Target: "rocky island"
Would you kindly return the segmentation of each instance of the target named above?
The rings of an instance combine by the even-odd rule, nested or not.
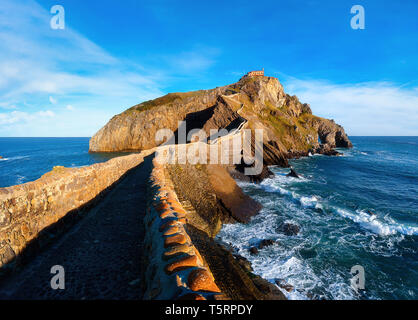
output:
[[[267,165],[273,164],[286,165],[286,159],[311,153],[327,153],[336,147],[347,148],[352,146],[343,128],[333,121],[319,117],[313,115],[309,105],[305,103],[301,103],[297,97],[286,94],[283,87],[277,78],[262,76],[247,76],[242,77],[239,82],[210,90],[205,90],[183,93],[171,93],[159,98],[139,104],[114,117],[100,130],[93,136],[90,142],[90,152],[139,151],[156,147],[155,134],[159,129],[166,128],[176,131],[179,120],[186,120],[188,129],[202,128],[209,134],[210,129],[229,128],[238,118],[244,118],[252,129],[260,128],[265,131],[264,159]]]

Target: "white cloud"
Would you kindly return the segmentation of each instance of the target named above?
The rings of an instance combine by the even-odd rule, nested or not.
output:
[[[0,113],[0,125],[9,125],[17,123],[23,123],[37,121],[42,120],[46,118],[50,118],[55,117],[55,113],[54,112],[50,110],[45,110],[47,111],[41,111],[33,113],[24,112],[18,111],[13,111],[9,113]]]
[[[51,96],[50,95],[49,100],[51,103],[52,104],[56,104],[58,101]]]
[[[49,110],[45,111],[41,111],[37,114],[39,114],[39,116],[46,117],[54,117],[55,115],[55,113],[53,111]]]
[[[286,92],[297,95],[302,102],[310,103],[314,115],[335,119],[337,123],[343,125],[349,135],[418,135],[418,88],[406,88],[386,82],[371,82],[356,84],[334,84],[328,81],[302,80],[288,77],[284,82]]]
[[[75,109],[72,105],[68,105],[67,104],[66,109],[70,111],[74,111]]]
[[[24,120],[26,121],[28,114],[24,112],[14,111],[10,113],[0,113],[0,125],[8,125]]]
[[[52,112],[51,110],[40,111],[31,113],[29,112],[14,111],[7,113],[0,113],[0,130],[7,132],[7,136],[14,137],[24,137],[28,136],[27,132],[36,132],[33,136],[44,137],[49,137],[53,136],[60,137],[90,137],[86,133],[90,132],[92,123],[106,123],[113,115],[113,111],[105,111],[99,112],[91,107],[79,112],[71,112],[65,111],[61,113]]]
[[[0,108],[3,109],[17,109],[17,106],[13,104],[7,103],[0,103]]]
[[[48,26],[52,15],[33,0],[14,1],[10,0],[0,0],[0,109],[19,109],[20,113],[0,113],[0,123],[8,125],[0,127],[0,136],[13,136],[17,135],[30,136],[59,136],[63,134],[71,136],[89,136],[95,133],[112,115],[140,102],[162,95],[156,82],[162,73],[155,73],[129,61],[122,61],[116,58],[71,28],[67,24],[65,30],[53,30]],[[65,106],[58,110],[40,111],[46,98],[52,104],[58,106],[58,100],[63,106],[84,105],[83,109],[77,108],[77,116],[72,124],[68,124],[68,117],[60,115],[74,110]],[[53,114],[59,132],[53,132],[55,126],[42,126],[32,122],[42,117],[50,118]],[[60,128],[68,128],[62,134]]]

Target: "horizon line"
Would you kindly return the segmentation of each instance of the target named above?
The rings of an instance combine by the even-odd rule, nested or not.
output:
[[[0,139],[13,138],[13,139],[22,138],[92,138],[92,136],[25,136],[19,137],[21,136],[9,137],[0,136]],[[418,137],[418,135],[348,135],[348,137]]]

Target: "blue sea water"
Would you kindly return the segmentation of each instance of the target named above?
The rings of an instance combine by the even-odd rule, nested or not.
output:
[[[240,254],[248,258],[253,264],[254,272],[273,282],[277,279],[282,279],[296,288],[290,293],[284,292],[292,299],[418,299],[418,137],[351,137],[355,148],[348,150],[343,149],[344,156],[334,157],[316,155],[291,161],[292,165],[304,178],[297,179],[286,177],[289,169],[274,167],[275,177],[264,181],[259,185],[239,183],[245,192],[263,204],[263,210],[246,225],[241,224],[225,225],[218,236],[220,240],[232,244]],[[78,167],[105,161],[120,154],[88,154],[88,138],[0,138],[0,155],[4,157],[0,162],[0,188],[36,180],[55,166]],[[365,270],[365,290],[358,293],[350,287],[350,270],[353,265],[362,265]],[[275,239],[277,244],[260,250],[259,255],[251,256],[247,250],[262,239]],[[301,231],[297,236],[285,236],[278,228],[283,221],[300,225]]]
[[[218,236],[219,239],[234,246],[238,253],[249,259],[253,264],[254,272],[274,283],[276,279],[281,279],[294,286],[294,290],[286,295],[291,299],[418,299],[418,137],[351,137],[355,148],[349,150],[341,149],[343,156],[331,157],[316,155],[291,161],[292,166],[304,177],[300,179],[286,177],[289,169],[272,167],[276,176],[257,185],[240,183],[245,192],[263,204],[264,208],[248,225],[239,224],[225,225]],[[350,269],[357,264],[365,269],[365,290],[356,292],[350,285]],[[273,239],[277,241],[275,245],[262,249],[258,255],[251,255],[247,250],[262,239]],[[280,232],[280,224],[288,222],[300,226],[300,233],[295,236],[287,236]]]
[[[52,170],[54,166],[77,167],[84,166],[106,161],[121,154],[107,154],[97,153],[91,154],[88,152],[89,144],[89,138],[0,138],[0,156],[4,157],[0,161],[0,187],[6,187],[31,181],[38,179],[44,174]]]

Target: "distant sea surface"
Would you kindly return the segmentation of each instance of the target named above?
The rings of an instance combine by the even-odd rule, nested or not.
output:
[[[259,185],[240,183],[245,192],[263,204],[264,208],[248,225],[239,224],[225,225],[218,236],[221,240],[234,246],[237,252],[251,261],[255,273],[274,283],[276,279],[281,279],[296,288],[286,295],[291,299],[418,299],[418,137],[351,137],[355,148],[348,150],[339,150],[345,155],[336,157],[316,155],[291,161],[291,165],[304,177],[300,179],[286,177],[289,169],[273,167],[274,178],[265,180]],[[350,286],[350,269],[357,264],[365,269],[365,290],[357,292]],[[275,245],[262,249],[258,255],[251,255],[247,249],[258,244],[261,239],[272,239],[278,241]],[[281,223],[291,223],[300,226],[300,233],[295,236],[287,236],[280,232]]]
[[[54,166],[77,167],[84,166],[106,161],[113,157],[122,155],[120,154],[107,154],[97,153],[91,154],[88,152],[89,146],[89,138],[0,138],[0,155],[4,158],[0,160],[0,187],[6,187],[24,183],[38,179],[44,174],[52,170]]]

